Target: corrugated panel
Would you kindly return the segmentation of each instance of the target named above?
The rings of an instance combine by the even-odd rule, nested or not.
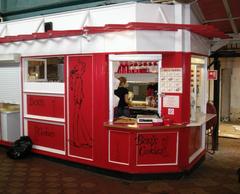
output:
[[[240,1],[238,0],[229,0],[229,4],[232,14],[233,17],[240,17]]]
[[[235,23],[238,29],[238,32],[240,32],[240,19],[236,19],[238,20],[234,20]]]
[[[21,92],[20,88],[21,84],[20,79],[20,70],[19,65],[0,65],[0,102],[7,103],[20,104],[20,96]]]
[[[227,18],[227,16],[222,0],[199,0],[198,3],[201,9],[206,20],[210,20],[217,19]]]
[[[212,25],[219,29],[221,31],[227,33],[232,33],[232,29],[231,25],[229,21],[222,21],[220,22],[211,22],[210,25]]]

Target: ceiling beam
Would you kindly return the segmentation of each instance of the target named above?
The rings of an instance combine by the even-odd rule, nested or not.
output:
[[[235,23],[233,18],[232,15],[228,0],[222,0],[223,3],[228,17],[230,23],[234,33],[237,34],[238,32],[238,30]]]
[[[211,23],[216,22],[227,21],[230,19],[228,18],[219,18],[219,19],[205,20],[204,23]],[[240,17],[232,17],[233,21],[234,20],[240,19]]]
[[[229,44],[230,41],[228,40],[220,40],[218,41],[217,41],[211,44],[211,48],[209,49],[213,52],[214,51],[216,51],[220,49],[228,44]]]

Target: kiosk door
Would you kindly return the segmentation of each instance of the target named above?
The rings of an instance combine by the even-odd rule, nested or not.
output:
[[[69,156],[80,158],[88,160],[92,160],[93,150],[93,142],[92,138],[93,128],[93,60],[92,56],[68,56],[68,67],[67,71],[68,75],[68,88],[67,86],[68,94],[68,152]]]

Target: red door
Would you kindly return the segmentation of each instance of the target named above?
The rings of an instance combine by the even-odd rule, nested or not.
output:
[[[89,160],[92,160],[93,150],[93,60],[92,56],[70,56],[68,59],[68,113],[69,122],[68,123],[68,148],[69,146],[68,154],[73,157],[76,157]]]

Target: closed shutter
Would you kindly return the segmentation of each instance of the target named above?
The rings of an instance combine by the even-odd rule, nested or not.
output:
[[[0,103],[5,103],[20,104],[21,98],[21,91],[20,72],[20,68],[19,64],[3,64],[5,65],[0,64]]]

